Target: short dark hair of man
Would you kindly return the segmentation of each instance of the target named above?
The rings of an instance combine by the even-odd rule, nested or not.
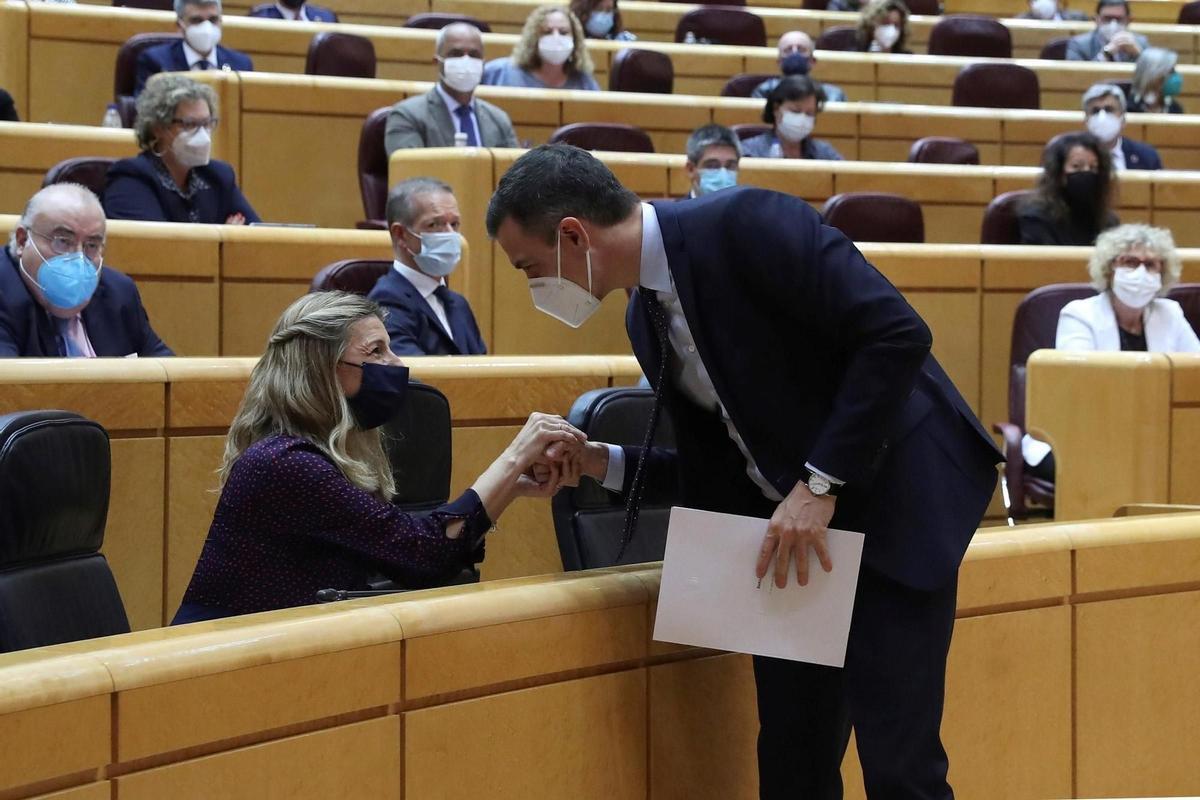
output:
[[[559,143],[539,146],[522,155],[502,177],[488,207],[486,225],[489,237],[495,238],[499,228],[510,216],[528,233],[550,243],[554,242],[558,225],[564,217],[575,217],[606,227],[614,225],[627,217],[638,206],[639,198],[622,185],[609,168],[589,152],[573,146]]]
[[[708,124],[698,128],[690,135],[686,145],[687,160],[694,165],[699,164],[708,148],[715,146],[727,146],[733,149],[740,160],[742,153],[740,141],[735,133],[728,127],[718,124]]]
[[[429,177],[416,177],[401,182],[391,189],[388,195],[386,207],[386,216],[389,227],[397,222],[408,228],[415,222],[414,203],[415,198],[421,195],[431,193],[447,193],[453,195],[453,190],[448,184],[438,179]]]
[[[1096,7],[1096,15],[1098,15],[1104,7],[1111,7],[1120,6],[1124,8],[1127,17],[1130,15],[1130,8],[1127,0],[1098,0]]]
[[[822,111],[826,98],[823,88],[816,82],[806,75],[792,75],[784,78],[767,96],[762,118],[765,123],[773,126],[775,122],[775,110],[785,102],[802,100],[814,95],[817,100],[817,111]]]

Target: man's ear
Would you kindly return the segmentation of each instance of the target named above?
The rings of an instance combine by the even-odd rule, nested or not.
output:
[[[581,221],[575,217],[565,217],[560,222],[558,228],[560,240],[565,243],[569,243],[575,246],[582,246],[586,247],[590,245],[590,238]]]
[[[14,235],[14,241],[18,251],[17,255],[20,255],[27,243],[29,234],[27,229],[22,226],[18,226],[15,230]]]

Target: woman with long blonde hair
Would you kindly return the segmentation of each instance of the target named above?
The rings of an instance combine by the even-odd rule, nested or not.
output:
[[[220,475],[222,490],[212,525],[174,624],[313,603],[319,588],[364,588],[370,575],[435,575],[469,558],[501,512],[518,496],[547,496],[578,477],[567,459],[562,472],[547,459],[582,443],[585,437],[559,417],[535,413],[505,451],[461,496],[424,516],[411,516],[389,502],[396,489],[378,428],[395,414],[408,386],[408,370],[391,351],[380,306],[360,296],[339,292],[308,294],[291,305],[280,318],[256,367],[229,431]]]
[[[544,5],[533,10],[528,16],[519,39],[510,57],[491,60],[485,67],[482,83],[488,85],[581,90],[599,90],[599,86],[592,74],[593,65],[587,50],[584,28],[577,17],[567,7],[556,5]]]

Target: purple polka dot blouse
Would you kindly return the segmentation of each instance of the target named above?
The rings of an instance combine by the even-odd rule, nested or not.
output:
[[[478,495],[472,490],[427,514],[412,515],[356,487],[315,445],[299,437],[273,436],[254,443],[236,460],[221,494],[210,530],[182,602],[236,615],[313,603],[319,588],[365,589],[368,577],[380,573],[390,576],[437,574],[465,561],[492,525]],[[454,540],[445,535],[446,523],[464,519],[463,531]]]

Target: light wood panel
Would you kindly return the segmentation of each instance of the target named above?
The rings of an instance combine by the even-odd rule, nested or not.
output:
[[[107,693],[87,698],[17,711],[0,716],[0,741],[5,757],[0,768],[0,790],[38,782],[55,777],[98,768],[106,764],[110,757],[110,702]]]
[[[581,800],[607,800],[644,798],[647,772],[646,671],[635,669],[405,713],[405,797],[487,797],[502,800],[541,797],[572,797]]]
[[[401,733],[399,719],[393,716],[306,734],[119,777],[114,780],[120,800],[159,800],[165,796],[181,800],[206,800],[217,797],[239,800],[323,800],[330,797],[356,797],[398,800],[401,796],[399,781]]]
[[[1200,671],[1200,647],[1196,646],[1195,620],[1200,612],[1200,592],[1120,600],[1076,606],[1077,656],[1077,789],[1079,796],[1192,795],[1200,782],[1200,762],[1195,757],[1195,743],[1200,735],[1200,717],[1194,711],[1200,704],[1200,686],[1194,678]]]
[[[131,626],[135,629],[153,628],[162,625],[163,566],[164,550],[163,534],[166,491],[163,468],[165,460],[165,440],[156,438],[116,439],[111,441],[112,478],[109,509],[102,551],[106,557],[117,581]]]
[[[112,786],[110,782],[104,781],[75,788],[34,797],[30,800],[109,800],[112,796]]]

